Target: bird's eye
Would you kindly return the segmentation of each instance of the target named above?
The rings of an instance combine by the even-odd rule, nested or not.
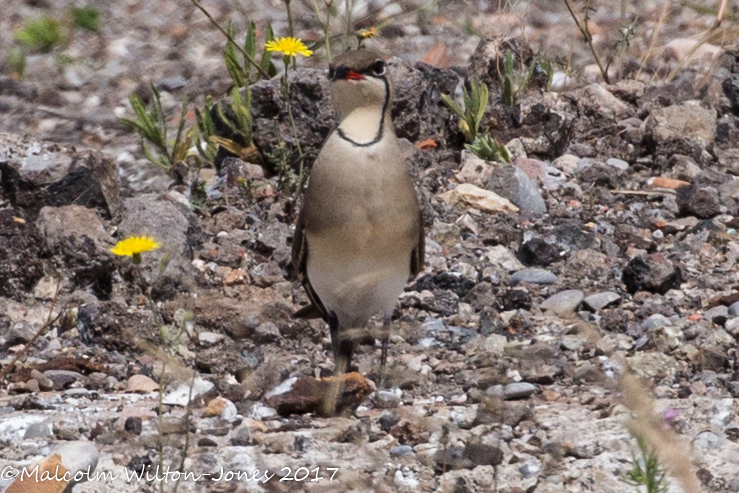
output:
[[[371,69],[372,74],[379,77],[384,76],[386,72],[386,63],[382,60],[378,60],[372,65],[370,71]]]

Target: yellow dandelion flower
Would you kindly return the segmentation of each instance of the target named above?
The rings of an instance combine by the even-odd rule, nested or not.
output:
[[[372,27],[364,29],[363,29],[358,32],[357,35],[360,39],[369,39],[378,36],[378,32],[376,28],[377,27]]]
[[[146,236],[137,237],[133,236],[118,242],[110,251],[116,255],[123,256],[132,256],[134,264],[138,265],[141,261],[141,253],[157,249],[161,246],[154,238]]]
[[[307,57],[311,56],[313,52],[307,48],[307,47],[300,39],[292,37],[281,37],[283,38],[278,38],[272,41],[267,42],[265,46],[268,51],[278,51],[289,57],[294,57],[298,54]]]

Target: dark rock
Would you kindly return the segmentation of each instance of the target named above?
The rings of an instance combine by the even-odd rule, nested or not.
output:
[[[508,199],[523,211],[535,214],[543,214],[547,212],[547,208],[540,191],[536,182],[529,178],[523,170],[516,166],[505,164],[495,166],[486,184],[486,188]]]
[[[33,223],[29,223],[21,217],[11,208],[0,209],[0,296],[18,299],[24,297],[27,292],[31,291],[36,282],[43,277],[43,264],[40,258],[42,241],[41,237]]]
[[[496,466],[501,464],[503,460],[503,453],[501,449],[497,447],[480,443],[476,443],[472,444],[468,444],[465,449],[464,456],[466,458],[472,463],[472,467],[480,465],[485,465]]]
[[[619,187],[622,181],[623,176],[623,172],[601,163],[595,163],[577,174],[577,179],[580,184],[589,187],[594,186],[606,187],[610,189],[614,189]]]
[[[391,112],[397,136],[415,143],[433,137],[441,147],[445,147],[458,136],[456,118],[441,100],[441,94],[454,94],[460,78],[455,71],[445,68],[440,68],[420,62],[411,65],[396,58],[389,61],[388,71],[394,83],[395,97]]]
[[[117,215],[120,204],[120,182],[117,164],[94,151],[77,152],[72,148],[53,143],[37,141],[31,137],[12,134],[0,134],[0,185],[14,206],[24,210],[30,219],[35,219],[37,213],[44,206],[56,207],[75,204],[80,204],[97,209],[104,217],[111,218]]]
[[[538,266],[545,267],[561,259],[561,255],[559,249],[555,246],[547,242],[541,238],[534,238],[522,244],[519,253],[519,258],[526,266]]]
[[[508,289],[500,296],[499,301],[500,305],[504,311],[520,309],[524,309],[527,310],[531,308],[532,304],[532,300],[529,292],[523,289]]]
[[[432,291],[435,289],[450,290],[460,297],[466,296],[476,285],[474,281],[457,273],[444,271],[437,274],[425,274],[416,281],[415,290],[420,291],[427,290]]]
[[[633,294],[639,291],[648,291],[660,294],[664,294],[671,289],[678,289],[683,280],[683,276],[681,268],[676,266],[661,253],[654,253],[647,255],[639,256],[632,259],[622,273],[622,280],[626,286],[628,292]]]
[[[215,440],[209,437],[202,437],[200,438],[199,438],[197,443],[199,447],[217,447],[219,443]]]
[[[722,87],[724,94],[728,97],[731,104],[733,112],[737,115],[739,115],[739,74],[733,74],[722,82]],[[739,491],[739,488],[736,490]]]
[[[291,102],[297,136],[293,131],[282,93],[280,79],[262,80],[251,86],[253,142],[266,160],[265,166],[270,173],[276,173],[281,155],[291,167],[297,171],[300,165],[295,138],[299,142],[304,155],[304,166],[310,166],[314,161],[324,141],[336,123],[329,95],[329,82],[324,70],[302,69],[290,72]],[[432,137],[443,146],[457,134],[456,119],[439,98],[442,93],[453,94],[460,77],[450,69],[442,69],[419,62],[412,66],[395,58],[388,62],[388,71],[395,84],[395,99],[391,110],[397,136],[415,142]],[[220,119],[217,107],[210,113],[215,123],[217,135],[247,144]],[[221,150],[216,160],[216,167],[220,168],[223,160],[229,154]],[[221,104],[227,118],[230,112],[230,99],[225,99]],[[280,142],[286,142],[285,150],[278,147]]]
[[[723,326],[729,318],[729,309],[725,306],[717,306],[706,311],[703,316],[705,320],[709,320],[715,324]]]
[[[139,416],[129,416],[126,420],[124,424],[124,430],[135,435],[140,435],[142,432],[142,418]]]
[[[594,233],[581,230],[582,223],[568,221],[554,227],[553,232],[557,238],[557,242],[562,244],[572,250],[577,250],[596,247],[596,237]]]
[[[432,291],[433,297],[429,298],[425,298],[418,304],[419,308],[434,312],[446,317],[454,315],[457,311],[459,300],[458,296],[454,292],[445,290],[435,289]]]
[[[685,216],[695,216],[702,219],[710,219],[721,213],[721,205],[718,190],[711,188],[702,188],[697,185],[689,185],[678,188],[676,198],[677,203],[681,214]]]
[[[44,372],[44,376],[48,378],[53,382],[54,390],[63,390],[73,383],[84,377],[81,374],[73,371],[61,370],[48,370]]]
[[[36,225],[43,237],[46,254],[54,259],[55,266],[60,272],[68,269],[74,289],[83,289],[91,286],[94,292],[100,296],[107,297],[112,290],[112,279],[115,268],[113,257],[109,250],[113,243],[96,211],[76,204],[57,208],[45,207],[40,210]]]
[[[77,316],[77,329],[80,334],[80,340],[86,344],[97,343],[108,349],[120,349],[137,347],[128,335],[122,334],[125,330],[126,334],[149,334],[153,323],[151,318],[138,314],[130,313],[128,307],[116,301],[104,301],[87,303],[79,308]]]

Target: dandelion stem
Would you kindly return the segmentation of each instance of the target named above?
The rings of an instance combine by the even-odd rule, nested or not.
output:
[[[227,31],[223,29],[204,7],[196,0],[190,0],[198,9],[202,11],[212,24],[238,49],[249,63],[266,79],[271,79],[270,75],[240,46]]]
[[[304,158],[299,139],[297,134],[297,130],[293,115],[290,94],[290,86],[288,78],[289,64],[289,57],[285,56],[283,59],[285,67],[285,72],[283,78],[283,92],[288,112],[288,115],[297,149],[299,154],[300,163],[298,181],[298,190],[302,187],[304,171]]]

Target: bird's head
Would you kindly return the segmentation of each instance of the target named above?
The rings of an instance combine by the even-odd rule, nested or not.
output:
[[[329,78],[331,82],[332,97],[335,107],[340,114],[345,115],[357,108],[364,107],[388,107],[392,97],[392,87],[387,72],[387,65],[383,58],[375,51],[364,49],[344,52],[335,57],[329,67]]]

